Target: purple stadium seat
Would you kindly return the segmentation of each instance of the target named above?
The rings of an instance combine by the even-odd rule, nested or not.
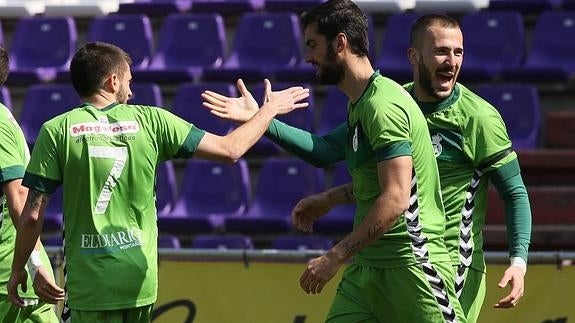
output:
[[[382,75],[390,78],[400,83],[404,83],[412,80],[412,69],[408,59],[407,52],[409,47],[411,26],[421,14],[410,12],[402,12],[390,15],[387,21],[384,35],[380,51],[378,55],[375,59],[375,67],[381,70]]]
[[[94,17],[89,27],[86,37],[86,42],[100,41],[114,44],[126,51],[130,56],[132,60],[132,69],[144,68],[149,64],[152,53],[152,48],[153,36],[151,24],[149,18],[144,15],[110,15],[104,16]]]
[[[324,174],[322,170],[295,158],[268,158],[262,163],[254,197],[247,212],[241,216],[229,217],[225,219],[225,226],[228,231],[269,233],[286,232],[291,229],[291,221],[290,216],[292,209],[301,198],[316,193],[324,188]]]
[[[163,101],[160,87],[154,83],[133,83],[130,85],[132,93],[132,96],[128,102],[128,103],[132,104],[143,105],[147,105],[159,107],[163,107]]]
[[[309,249],[316,250],[329,250],[333,245],[333,240],[329,238],[325,237],[317,236],[279,236],[272,240],[272,249],[289,250],[305,250]]]
[[[282,90],[294,86],[302,86],[310,89],[310,95],[306,102],[310,103],[308,108],[299,109],[286,114],[277,116],[277,119],[292,126],[312,132],[314,127],[314,117],[313,108],[315,104],[314,101],[313,88],[308,84],[293,84],[278,82],[272,83],[272,85],[274,91]],[[278,154],[284,150],[266,137],[262,137],[248,152],[250,155],[265,156],[273,156]],[[263,82],[260,82],[253,86],[250,91],[259,104],[263,104],[264,90]]]
[[[63,195],[62,188],[60,185],[56,190],[50,197],[49,203],[45,210],[44,215],[43,232],[60,232],[63,227]]]
[[[318,126],[317,132],[319,135],[323,135],[327,134],[341,124],[347,121],[347,107],[349,99],[343,92],[334,86],[328,89],[324,101]]]
[[[264,0],[193,0],[193,12],[217,12],[224,15],[234,15],[241,14],[246,12],[257,11],[261,10],[264,6]]]
[[[230,122],[219,118],[211,114],[208,109],[204,108],[201,103],[202,103],[201,93],[208,89],[222,94],[227,96],[236,97],[236,88],[231,83],[206,83],[198,84],[186,83],[179,86],[176,91],[171,111],[175,114],[186,120],[201,129],[220,135],[224,135],[229,131],[233,124]]]
[[[159,235],[158,238],[158,248],[163,248],[180,249],[181,245],[180,241],[178,237],[173,235]]]
[[[299,13],[310,9],[321,4],[327,0],[265,0],[265,10],[270,11],[287,11]]]
[[[136,0],[133,2],[120,2],[118,12],[122,14],[145,14],[151,16],[164,16],[173,13],[188,11],[192,6],[192,0]]]
[[[159,217],[164,216],[170,213],[176,202],[176,180],[174,166],[171,160],[161,162],[158,166],[156,177],[156,203],[158,215]]]
[[[38,82],[52,81],[56,78],[58,71],[68,70],[70,62],[76,48],[77,34],[74,18],[68,17],[55,17],[34,16],[20,18],[16,24],[9,53],[11,71],[7,81],[8,84],[27,84]]]
[[[315,68],[310,64],[305,61],[305,57],[302,57],[302,61],[294,67],[291,66],[278,69],[275,74],[278,81],[299,83],[303,82],[308,83],[317,83],[318,81]],[[370,41],[369,44],[369,50],[370,58],[372,59],[376,56],[375,39],[375,29],[372,15],[368,15],[368,36]],[[322,2],[326,0],[311,0],[317,2]],[[278,0],[278,6],[281,1],[283,4],[283,0]],[[299,5],[305,5],[305,0]],[[298,3],[301,1],[292,1]],[[291,11],[297,11],[296,9]]]
[[[172,14],[165,19],[159,31],[157,47],[150,65],[147,70],[137,70],[133,72],[133,79],[140,81],[167,83],[172,83],[194,81],[200,77],[204,68],[219,68],[224,60],[226,48],[226,37],[223,19],[219,14]]]
[[[29,145],[33,145],[35,141],[41,126],[44,122],[81,104],[82,102],[72,86],[68,84],[38,84],[30,86],[25,95],[19,122],[22,129]]]
[[[253,243],[250,237],[241,235],[196,235],[192,240],[192,248],[203,249],[217,249],[221,250],[232,249],[253,249]]]
[[[568,10],[575,10],[575,0],[564,0],[563,5],[563,9]]]
[[[523,14],[530,14],[539,13],[544,11],[556,9],[560,7],[565,0],[527,0],[529,1],[521,0],[490,0],[488,10],[510,10],[517,11]]]
[[[188,160],[182,182],[182,186],[178,195],[176,204],[169,216],[159,217],[160,231],[179,232],[209,232],[222,226],[225,217],[239,216],[244,213],[247,207],[251,190],[248,166],[245,160],[239,160],[236,164],[198,160]]]
[[[575,74],[575,43],[567,40],[562,37],[557,37],[557,35],[571,35],[575,34],[575,11],[546,11],[539,15],[532,35],[531,47],[527,54],[526,60],[524,64],[518,67],[505,69],[502,73],[503,78],[508,81],[519,82],[565,82]]]
[[[12,102],[10,93],[9,89],[5,86],[0,86],[0,102],[9,109],[12,110]]]
[[[235,31],[233,44],[229,55],[222,68],[213,68],[205,69],[202,79],[208,81],[227,81],[241,78],[247,81],[260,81],[274,74],[277,69],[295,67],[302,59],[301,48],[302,40],[298,17],[294,13],[280,12],[267,13],[247,13],[241,16]]]
[[[539,98],[537,89],[534,85],[490,84],[478,86],[476,93],[496,107],[502,116],[513,144],[513,148],[517,150],[537,148],[538,144],[538,136],[541,124],[541,111]]]
[[[63,240],[61,236],[50,236],[46,237],[42,237],[41,239],[42,243],[44,246],[55,247],[62,247],[63,245]]]
[[[520,13],[509,11],[480,11],[469,13],[462,17],[461,25],[464,35],[464,45],[465,49],[464,62],[459,79],[465,82],[489,82],[498,76],[502,68],[517,67],[522,61],[525,49],[525,37],[523,17]]]
[[[314,232],[328,234],[342,234],[351,232],[353,228],[353,221],[356,207],[355,203],[336,206],[328,213],[315,222],[314,227]],[[344,161],[336,165],[333,172],[333,179],[331,187],[333,187],[348,183],[352,181],[351,176]]]

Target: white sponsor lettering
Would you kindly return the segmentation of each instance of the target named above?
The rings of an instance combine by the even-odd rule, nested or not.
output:
[[[110,247],[118,247],[121,249],[127,249],[133,247],[142,245],[143,243],[141,238],[142,234],[141,230],[137,228],[132,228],[127,230],[100,234],[81,234],[81,248],[86,249],[96,249]]]

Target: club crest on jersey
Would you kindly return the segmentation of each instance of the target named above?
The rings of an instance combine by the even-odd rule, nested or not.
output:
[[[358,148],[358,126],[356,125],[354,129],[354,134],[352,140],[352,147],[354,152],[357,152]]]
[[[443,138],[442,137],[440,134],[436,134],[432,136],[432,144],[434,151],[435,158],[441,155],[443,148],[440,142],[441,142]]]

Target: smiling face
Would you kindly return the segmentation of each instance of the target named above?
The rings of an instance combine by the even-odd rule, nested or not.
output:
[[[310,24],[305,28],[304,33],[305,45],[306,49],[305,54],[305,58],[306,62],[312,64],[316,71],[316,75],[319,79],[320,84],[329,85],[335,85],[339,83],[343,77],[344,71],[342,65],[337,62],[337,56],[332,46],[332,44],[327,41],[325,36],[318,34],[316,24]]]
[[[414,80],[419,101],[439,101],[449,97],[455,85],[463,60],[463,36],[460,28],[454,28],[442,27],[436,23],[428,27],[417,48],[410,48],[409,56],[414,69]]]

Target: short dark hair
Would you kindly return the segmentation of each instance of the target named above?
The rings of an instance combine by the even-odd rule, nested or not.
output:
[[[132,62],[130,56],[122,49],[112,44],[101,42],[90,42],[81,47],[75,54],[71,62],[70,69],[71,81],[76,91],[80,97],[88,97],[96,93],[103,85],[106,77],[113,73],[121,75],[125,72],[125,62],[130,66]]]
[[[339,33],[343,33],[347,36],[352,52],[361,57],[368,56],[369,39],[368,38],[368,24],[367,17],[363,11],[351,0],[329,0],[305,12],[300,17],[301,29],[305,29],[308,25],[317,23],[317,33],[325,36],[328,41],[332,41]]]
[[[4,84],[8,76],[9,72],[9,58],[8,53],[5,48],[1,47],[0,48],[0,85]]]
[[[440,26],[446,28],[456,28],[460,29],[459,23],[454,19],[448,16],[440,14],[433,13],[431,14],[427,14],[420,17],[416,20],[412,26],[411,30],[410,39],[410,46],[416,48],[420,47],[420,42],[426,32],[430,26],[438,24]]]

